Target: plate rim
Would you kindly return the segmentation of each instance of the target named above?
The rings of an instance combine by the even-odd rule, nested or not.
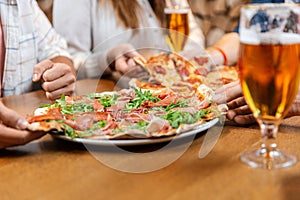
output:
[[[98,139],[78,138],[72,138],[68,136],[63,135],[53,134],[52,137],[68,141],[77,143],[81,143],[85,145],[111,146],[115,145],[118,146],[131,146],[144,145],[161,143],[184,138],[195,135],[212,127],[219,121],[219,118],[215,118],[211,120],[199,125],[191,130],[187,131],[184,132],[176,135],[158,138],[148,139],[149,138],[141,139],[124,139],[120,140],[116,139],[108,140],[110,139],[104,140],[106,139]]]

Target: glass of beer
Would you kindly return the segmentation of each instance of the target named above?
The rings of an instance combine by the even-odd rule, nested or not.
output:
[[[183,50],[188,39],[189,31],[189,19],[188,17],[189,9],[181,6],[182,5],[176,4],[175,5],[167,7],[164,9],[165,17],[165,26],[167,30],[166,39],[168,45],[171,51],[178,52],[182,51]]]
[[[240,34],[240,44],[238,65],[241,84],[244,96],[260,127],[262,138],[260,149],[245,151],[241,156],[242,161],[255,168],[264,168],[268,169],[289,167],[294,164],[297,160],[295,156],[287,154],[277,149],[276,138],[278,128],[283,118],[288,112],[295,98],[299,88],[300,66],[300,25],[299,21],[300,17],[300,9],[299,5],[293,4],[250,4],[242,7],[241,11],[239,32]]]

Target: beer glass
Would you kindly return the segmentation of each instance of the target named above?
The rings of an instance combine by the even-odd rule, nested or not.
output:
[[[295,156],[287,154],[277,149],[276,136],[278,129],[283,117],[287,114],[296,96],[299,87],[300,59],[300,25],[299,21],[300,9],[299,5],[293,4],[250,4],[242,7],[241,11],[239,32],[240,34],[240,44],[238,65],[241,84],[244,96],[260,127],[262,138],[261,148],[254,150],[245,151],[241,156],[241,160],[252,167],[270,169],[287,167],[293,165],[297,160]]]
[[[189,32],[189,19],[188,17],[189,9],[178,4],[175,3],[170,5],[164,9],[165,17],[165,26],[167,30],[166,39],[168,45],[171,51],[178,52],[182,51],[184,48],[188,38]]]

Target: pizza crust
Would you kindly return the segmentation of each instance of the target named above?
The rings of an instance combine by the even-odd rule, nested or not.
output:
[[[33,131],[41,131],[48,132],[52,130],[56,130],[55,131],[63,133],[64,132],[63,129],[64,129],[62,124],[59,123],[55,121],[50,121],[52,122],[36,122],[30,123],[27,127],[28,130]]]

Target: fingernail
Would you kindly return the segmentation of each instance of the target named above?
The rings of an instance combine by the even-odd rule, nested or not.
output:
[[[46,92],[45,94],[47,98],[47,99],[51,99],[51,93],[50,92]]]
[[[38,74],[33,74],[33,81],[38,81]]]
[[[22,130],[27,128],[28,124],[28,122],[27,121],[23,119],[19,119],[17,122],[16,127],[17,129],[21,129]]]
[[[128,66],[131,68],[135,66],[136,66],[136,64],[133,59],[129,59],[127,62]]]

